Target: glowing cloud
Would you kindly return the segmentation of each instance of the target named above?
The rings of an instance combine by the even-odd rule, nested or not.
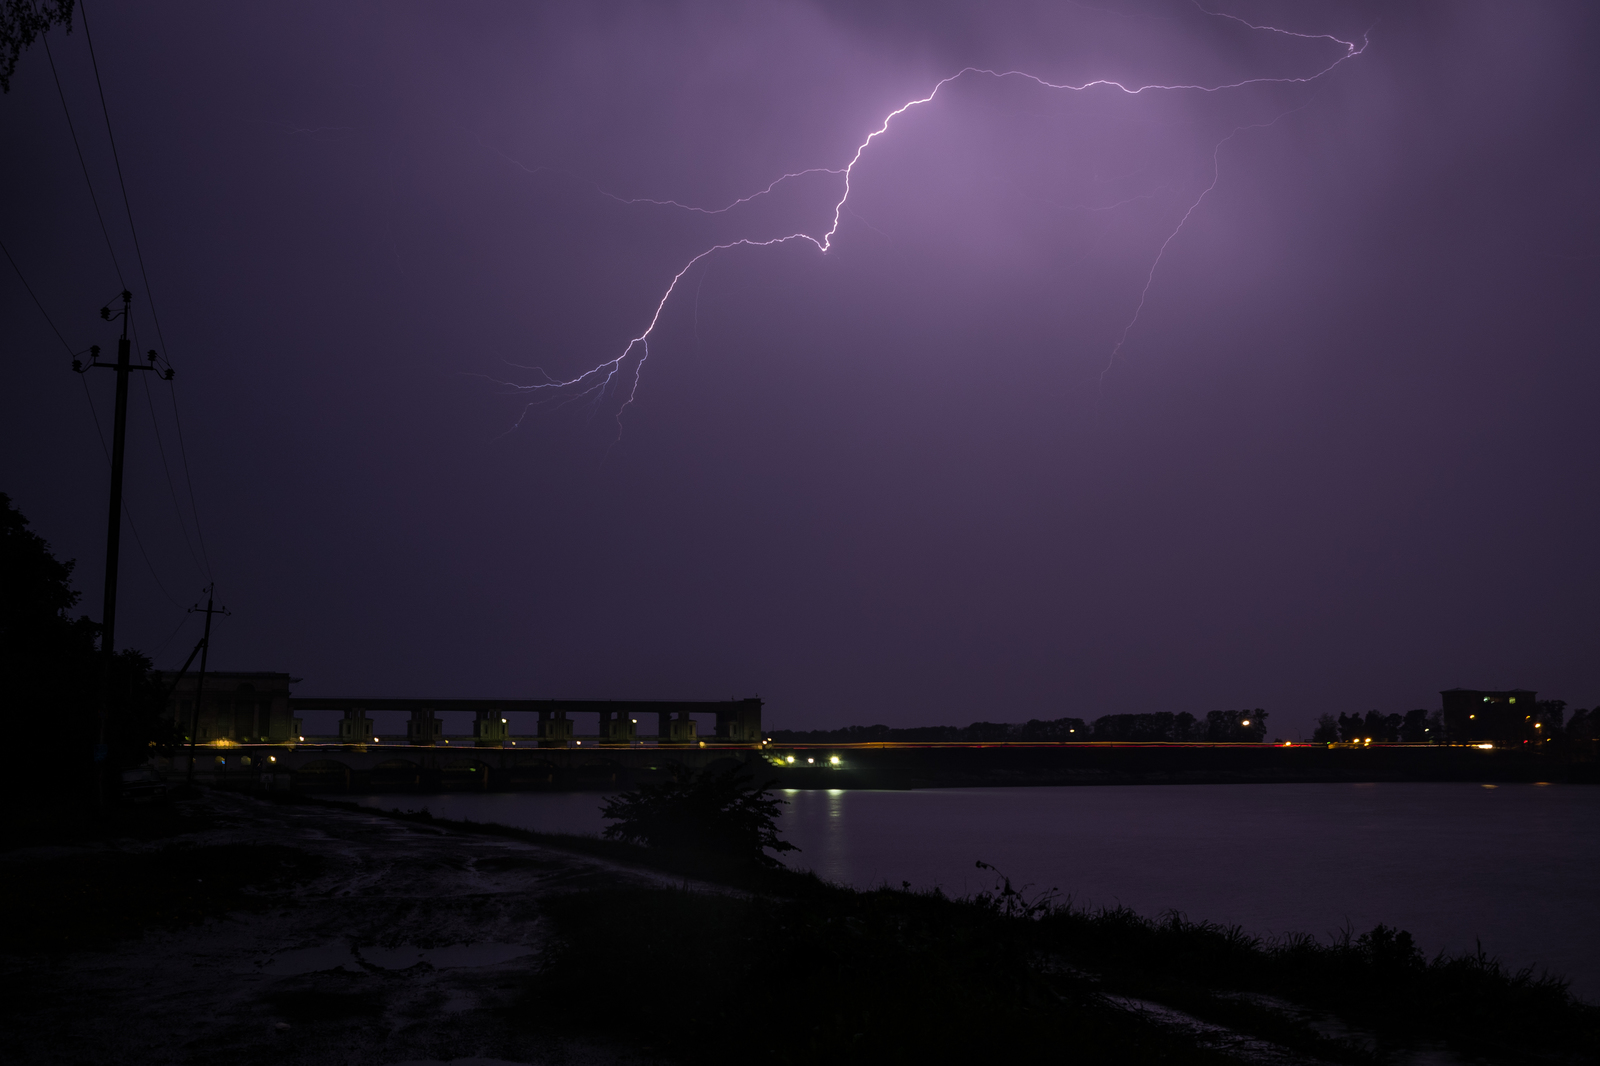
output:
[[[843,188],[832,210],[831,224],[819,236],[801,231],[767,239],[741,238],[712,245],[688,260],[671,278],[642,331],[631,339],[618,355],[566,380],[551,377],[534,384],[499,382],[517,392],[576,400],[588,397],[598,404],[607,395],[626,395],[615,412],[620,436],[623,413],[636,397],[643,367],[649,356],[649,341],[680,281],[697,264],[716,253],[739,247],[765,247],[806,241],[824,255],[832,248],[850,192],[853,174],[874,141],[888,133],[895,119],[915,108],[931,103],[947,85],[967,77],[1027,80],[1046,90],[1079,93],[1100,88],[1133,96],[1156,92],[1219,93],[1262,84],[1304,84],[1316,81],[1365,51],[1369,40],[1351,41],[1327,34],[1308,34],[1252,23],[1238,17],[1196,6],[1206,15],[1240,24],[1252,31],[1339,45],[1341,54],[1311,74],[1289,77],[1253,77],[1220,84],[1130,84],[1108,79],[1096,79],[1076,84],[1052,82],[1025,71],[966,67],[938,81],[926,95],[911,99],[893,110],[864,138],[844,167],[813,167],[782,175],[761,189],[721,207],[707,208],[669,200],[604,195],[625,204],[651,204],[707,215],[723,214],[773,192],[782,183],[815,173],[839,176]],[[1219,154],[1223,145],[1243,130],[1271,125],[1273,121],[1239,126],[1213,145],[1211,181],[1198,193],[1153,256],[1136,308],[1111,349],[1104,373],[1110,369],[1141,316],[1164,253],[1209,193],[1215,189],[1220,175]]]

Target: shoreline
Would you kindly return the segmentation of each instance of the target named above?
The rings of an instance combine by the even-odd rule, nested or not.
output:
[[[787,960],[776,981],[799,993],[844,978],[871,960],[914,982],[928,968],[954,966],[949,979],[963,989],[984,967],[1001,967],[964,995],[993,996],[1008,980],[1066,1011],[1108,1061],[1128,1061],[1129,1048],[1163,1047],[1166,1061],[1277,1063],[1450,1061],[1440,1059],[1451,1036],[1441,1020],[1394,1018],[1385,1013],[1394,996],[1347,998],[1360,989],[1398,981],[1448,1012],[1452,995],[1521,1005],[1498,1010],[1518,1039],[1539,1039],[1541,1061],[1584,1061],[1567,1039],[1594,1042],[1596,1007],[1574,1002],[1554,982],[1508,973],[1490,960],[1385,961],[1392,941],[1263,942],[1208,924],[1148,920],[1132,913],[1049,910],[1040,900],[1000,891],[968,899],[886,889],[862,892],[781,870],[772,874],[718,867],[704,858],[649,851],[600,839],[453,821],[317,798],[264,797],[209,791],[171,805],[176,832],[2,853],[9,890],[53,864],[201,862],[198,880],[217,880],[222,854],[245,858],[233,893],[194,903],[189,912],[49,951],[7,949],[3,968],[21,983],[27,1008],[12,1045],[24,1059],[49,1061],[47,1048],[71,1048],[71,1057],[130,1062],[388,1063],[488,1056],[509,1062],[639,1062],[692,1057],[708,1005],[663,1032],[654,1005],[607,1013],[605,991],[618,972],[648,987],[681,967],[716,975],[754,963],[726,946],[751,935],[766,945],[760,957]],[[264,880],[247,856],[269,857],[282,872]],[[1001,1015],[1018,1008],[1003,996],[987,1006]],[[1543,1036],[1515,1028],[1537,1018]],[[895,1008],[920,1017],[921,1000]],[[779,1047],[768,1059],[792,1061]]]
[[[1600,784],[1600,764],[1590,746],[1528,749],[1419,745],[1328,746],[1324,745],[1019,744],[945,745],[873,744],[849,745],[720,745],[700,748],[611,746],[579,748],[305,744],[217,746],[198,754],[195,780],[214,787],[275,792],[420,794],[459,791],[583,791],[630,787],[667,778],[675,765],[697,769],[738,763],[779,788],[892,789],[1146,784],[1355,783],[1390,781]],[[151,768],[168,779],[182,778],[188,766],[184,754],[154,757]]]

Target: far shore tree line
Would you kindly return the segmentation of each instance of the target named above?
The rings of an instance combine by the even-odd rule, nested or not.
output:
[[[1311,740],[1321,743],[1447,743],[1450,739],[1440,711],[1419,708],[1403,713],[1383,714],[1375,709],[1362,714],[1321,715]],[[1569,719],[1565,715],[1566,702],[1561,700],[1543,700],[1535,703],[1531,721],[1539,724],[1541,737],[1551,741],[1592,741],[1600,738],[1600,708],[1575,710]]]
[[[772,730],[767,735],[777,743],[965,742],[969,743],[1122,741],[1161,742],[1261,743],[1265,740],[1268,711],[1259,709],[1213,710],[1200,719],[1189,712],[1104,715],[1090,722],[1073,716],[1049,720],[1032,719],[1024,723],[976,722],[964,727],[948,726],[893,728],[884,725],[850,726],[839,729],[806,731]]]
[[[1076,716],[1048,720],[1032,719],[1024,723],[975,722],[967,726],[936,726],[893,728],[882,724],[819,730],[771,730],[766,734],[777,743],[830,744],[893,742],[904,743],[1115,742],[1265,743],[1268,712],[1258,708],[1251,710],[1216,710],[1200,718],[1188,713],[1109,714],[1090,721]],[[1311,740],[1315,743],[1448,743],[1440,712],[1416,708],[1404,714],[1369,711],[1364,714],[1321,715]],[[1566,718],[1564,700],[1538,701],[1534,718],[1542,724],[1543,735],[1554,741],[1592,741],[1600,738],[1600,706],[1592,710],[1579,709]]]

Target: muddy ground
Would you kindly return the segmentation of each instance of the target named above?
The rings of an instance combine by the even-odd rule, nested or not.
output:
[[[79,882],[58,886],[42,911],[7,917],[35,924],[17,931],[0,957],[0,979],[9,990],[1,1057],[8,1063],[184,1064],[194,1063],[373,1066],[472,1059],[534,1064],[651,1062],[650,1053],[622,1049],[601,1032],[579,1037],[549,1029],[525,994],[549,930],[539,914],[541,898],[582,889],[685,883],[679,879],[512,840],[446,831],[371,814],[313,806],[285,807],[238,795],[210,793],[178,804],[188,819],[175,834],[88,844],[23,847],[0,854],[0,876],[19,887],[40,868],[71,868]],[[207,861],[283,865],[281,847],[311,856],[281,873],[252,879],[227,898],[189,897],[207,890]],[[136,896],[140,878],[158,881],[157,892],[184,904],[131,933],[114,911],[121,887]],[[628,996],[627,974],[618,973],[618,996]]]

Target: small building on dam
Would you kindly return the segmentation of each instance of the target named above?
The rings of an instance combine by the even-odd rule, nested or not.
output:
[[[1441,691],[1443,724],[1448,738],[1455,743],[1489,743],[1508,746],[1539,740],[1538,734],[1543,728],[1536,690],[1480,690],[1455,688]]]
[[[192,672],[174,681],[177,673],[168,671],[158,675],[165,686],[171,689],[166,710],[167,717],[176,723],[184,737],[194,735],[200,745],[221,741],[280,744],[294,742],[301,733],[300,720],[291,708],[290,686],[297,680],[286,673],[256,672],[206,672],[202,706],[195,712],[199,677]]]

